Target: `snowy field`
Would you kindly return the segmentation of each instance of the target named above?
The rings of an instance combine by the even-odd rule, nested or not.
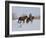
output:
[[[40,20],[38,19],[34,20],[33,20],[32,24],[31,21],[28,23],[23,23],[19,24],[18,21],[19,20],[12,20],[12,31],[27,31],[36,30],[40,30]]]

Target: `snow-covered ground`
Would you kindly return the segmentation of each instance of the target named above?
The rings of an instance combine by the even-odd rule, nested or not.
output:
[[[12,31],[27,31],[36,30],[40,30],[40,20],[39,19],[33,20],[32,24],[31,22],[27,23],[23,23],[19,24],[17,20],[12,20]]]

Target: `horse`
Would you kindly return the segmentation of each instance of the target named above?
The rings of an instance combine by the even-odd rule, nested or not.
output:
[[[18,22],[19,23],[21,23],[23,21],[24,24],[25,22],[25,21],[27,17],[28,16],[21,16],[23,17],[19,17]]]
[[[28,17],[26,21],[27,24],[30,20],[32,22],[34,18],[34,16],[30,16],[32,17]]]
[[[21,23],[23,20],[23,23],[25,23],[25,19],[27,24],[30,20],[32,22],[34,18],[34,15],[33,17],[31,13],[30,13],[28,18],[27,14],[26,16],[23,16],[19,17],[18,22],[19,23]]]

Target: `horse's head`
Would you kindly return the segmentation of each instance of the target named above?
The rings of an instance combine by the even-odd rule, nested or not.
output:
[[[29,16],[24,16],[24,18],[27,18]]]
[[[32,16],[32,19],[34,19],[34,16]]]

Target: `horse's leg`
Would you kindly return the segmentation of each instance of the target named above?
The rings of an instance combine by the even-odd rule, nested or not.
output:
[[[32,23],[32,20],[31,21]]]
[[[18,23],[21,23],[21,20],[18,20]]]
[[[25,23],[24,19],[23,22],[24,23]]]
[[[19,19],[18,22],[19,24]]]
[[[32,19],[30,19],[30,20],[32,24]]]
[[[29,19],[27,19],[26,22],[27,24],[29,21]]]

